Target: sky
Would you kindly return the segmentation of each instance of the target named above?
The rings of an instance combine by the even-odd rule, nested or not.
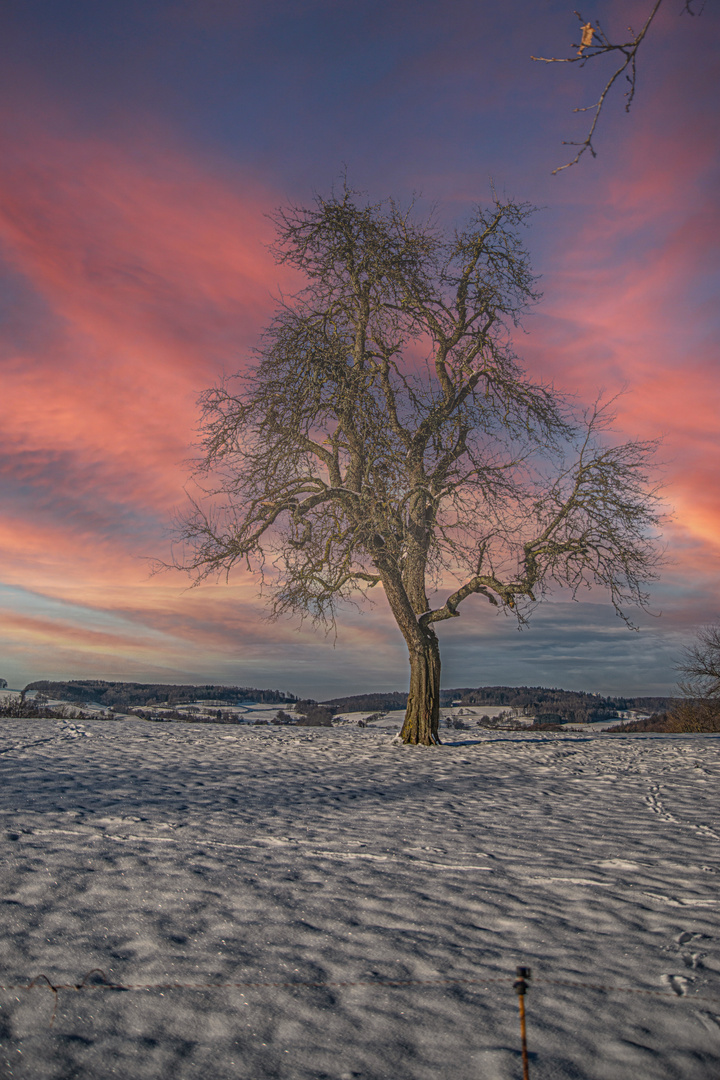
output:
[[[526,236],[543,295],[515,344],[529,372],[586,401],[622,390],[615,437],[662,438],[661,475],[669,515],[663,537],[667,560],[648,612],[636,614],[639,632],[629,631],[598,592],[576,602],[558,593],[539,606],[526,630],[472,597],[458,619],[440,626],[444,686],[542,685],[620,694],[673,693],[680,654],[699,628],[720,618],[720,490],[717,481],[720,375],[718,366],[720,14],[713,0],[693,19],[678,0],[666,0],[640,52],[637,94],[627,115],[621,85],[601,116],[595,142],[598,156],[552,176],[571,155],[562,140],[583,138],[588,119],[572,110],[595,102],[608,67],[533,63],[530,56],[571,56],[578,23],[570,2],[412,0],[25,0],[4,5],[0,31],[0,675],[16,688],[36,679],[94,678],[272,687],[318,698],[407,686],[405,645],[380,596],[369,609],[343,612],[335,639],[294,620],[270,623],[254,577],[246,571],[196,587],[181,573],[151,574],[152,560],[169,559],[172,516],[184,507],[203,389],[244,368],[282,293],[297,291],[303,279],[272,261],[272,211],[328,193],[343,173],[372,199],[413,197],[450,225],[497,191],[540,207]],[[650,0],[595,0],[581,9],[616,38],[644,21]]]

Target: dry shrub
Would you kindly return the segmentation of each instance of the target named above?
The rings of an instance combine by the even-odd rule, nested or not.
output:
[[[45,704],[15,698],[0,702],[0,718],[37,719],[88,719],[96,717],[72,706],[49,706]]]
[[[669,732],[682,733],[689,733],[696,732],[701,733],[720,732],[720,699],[690,699],[679,701],[667,715],[664,729]]]
[[[614,725],[601,733],[604,735],[610,736],[621,734],[639,732],[664,732],[668,731],[667,724],[667,713],[654,713],[649,717],[636,721],[632,721],[618,725]]]

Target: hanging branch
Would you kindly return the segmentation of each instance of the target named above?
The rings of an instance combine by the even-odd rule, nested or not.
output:
[[[580,113],[589,112],[593,114],[592,121],[586,137],[583,141],[563,141],[563,145],[579,147],[573,159],[553,170],[552,176],[579,162],[582,156],[588,149],[593,157],[597,156],[593,141],[596,127],[608,94],[620,76],[624,75],[630,87],[625,94],[625,111],[629,112],[635,95],[637,71],[636,66],[637,52],[664,0],[657,0],[641,29],[636,35],[630,26],[627,31],[632,35],[631,40],[621,43],[612,43],[598,21],[594,24],[585,21],[580,12],[574,11],[581,24],[582,36],[575,56],[562,58],[531,57],[532,60],[548,63],[579,63],[582,68],[587,61],[609,53],[619,53],[622,60],[603,88],[596,103],[590,106],[575,108],[573,112]],[[693,10],[697,0],[685,0],[682,12],[692,15],[701,15],[705,3],[700,4],[699,10]]]

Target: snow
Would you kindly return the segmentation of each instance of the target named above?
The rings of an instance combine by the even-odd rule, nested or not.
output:
[[[54,1025],[51,990],[0,990],[0,1076],[25,1080],[422,1080],[507,1080],[522,1077],[516,1000],[511,984],[516,964],[533,968],[526,1004],[532,1080],[705,1080],[720,1075],[720,813],[720,737],[443,730],[444,746],[430,749],[392,746],[395,723],[322,729],[148,723],[137,720],[0,720],[0,834],[2,838],[0,984],[26,984],[41,971],[54,983],[77,983],[94,967],[118,984],[314,983],[310,986],[252,985],[226,989],[59,990]]]

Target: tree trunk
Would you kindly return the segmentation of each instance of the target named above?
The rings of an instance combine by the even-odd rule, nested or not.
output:
[[[435,745],[440,743],[439,730],[440,678],[441,665],[438,641],[434,631],[429,628],[423,632],[423,640],[410,647],[410,685],[405,720],[400,734],[403,742],[407,744]]]

